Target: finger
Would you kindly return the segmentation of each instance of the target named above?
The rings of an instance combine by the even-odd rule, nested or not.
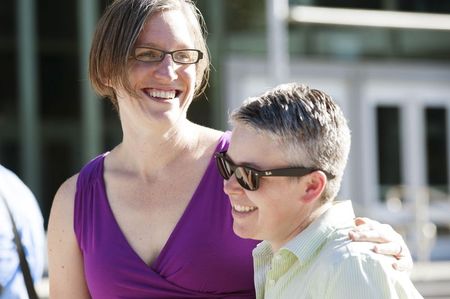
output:
[[[356,217],[354,220],[356,225],[358,225],[367,224],[372,222],[372,219],[365,217]]]
[[[352,230],[357,231],[367,231],[372,230],[375,228],[371,225],[373,224],[363,223],[365,224],[360,224],[352,228]],[[356,219],[355,222],[356,224]]]
[[[413,267],[413,261],[406,245],[401,245],[394,243],[387,243],[385,244],[379,244],[374,247],[373,251],[377,253],[387,255],[394,256],[397,260],[392,263],[392,267],[397,270],[403,272],[405,271],[410,272]]]
[[[392,228],[390,225],[386,224],[382,224],[376,221],[370,219],[361,221],[362,220],[355,219],[355,222],[356,226],[352,229],[355,230],[359,231],[370,230],[381,230],[385,229],[387,230],[391,230]]]
[[[365,217],[358,217],[354,219],[356,226],[367,224],[372,226],[380,224],[378,221]]]
[[[374,242],[378,243],[385,242],[385,237],[381,235],[379,231],[372,230],[369,230],[365,231],[349,231],[349,238],[354,241],[363,242]]]
[[[352,231],[358,233],[362,241],[364,237],[364,240],[372,242],[378,242],[382,243],[391,242],[398,242],[402,239],[401,235],[396,232],[390,225],[384,224],[379,224],[374,227],[368,225],[368,224],[361,225],[363,226],[353,228]]]
[[[393,256],[399,259],[404,256],[405,253],[402,245],[394,242],[389,242],[391,243],[386,243],[378,244],[374,246],[373,251],[380,254]]]
[[[413,267],[413,261],[410,259],[406,257],[403,257],[393,263],[392,266],[395,270],[403,272],[411,272],[411,271]]]
[[[354,219],[356,226],[359,226],[367,223],[366,220],[367,218],[362,217],[358,217]]]

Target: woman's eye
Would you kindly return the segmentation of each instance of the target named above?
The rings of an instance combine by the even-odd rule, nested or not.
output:
[[[192,55],[188,52],[184,52],[185,51],[181,52],[177,52],[176,55],[176,59],[177,61],[188,62],[192,60]]]
[[[138,59],[149,60],[159,60],[161,57],[161,52],[153,50],[145,49],[147,50],[137,51],[136,56]]]
[[[152,51],[149,51],[142,53],[141,56],[151,58],[155,58],[159,57],[158,53]]]

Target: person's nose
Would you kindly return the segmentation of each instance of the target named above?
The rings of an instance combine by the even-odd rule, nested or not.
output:
[[[176,69],[177,71],[178,66],[173,60],[171,55],[170,54],[166,54],[163,59],[163,60],[158,63],[157,64],[156,68],[155,75],[160,78],[173,80],[177,78],[177,74]]]
[[[243,191],[243,189],[238,182],[234,173],[228,180],[224,180],[224,192],[228,195],[236,194],[238,193],[242,193]]]

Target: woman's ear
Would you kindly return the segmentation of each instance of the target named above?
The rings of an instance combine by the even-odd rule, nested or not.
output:
[[[315,171],[303,178],[305,179],[304,184],[304,193],[302,199],[303,203],[310,203],[316,200],[316,199],[320,199],[321,196],[327,183],[327,178],[325,174],[321,171]]]

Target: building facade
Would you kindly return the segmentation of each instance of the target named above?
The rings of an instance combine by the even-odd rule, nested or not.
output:
[[[383,0],[363,1],[295,0],[285,1],[282,29],[272,24],[275,7],[284,1],[238,0],[198,0],[197,4],[205,16],[209,31],[208,42],[211,51],[213,68],[210,85],[205,96],[194,102],[188,116],[199,123],[221,129],[227,129],[226,114],[248,96],[256,95],[275,84],[277,80],[303,82],[327,91],[341,104],[349,120],[353,136],[352,150],[341,196],[351,198],[360,213],[390,223],[406,234],[417,258],[446,258],[430,249],[434,243],[450,237],[449,195],[450,165],[449,153],[450,127],[448,116],[450,101],[450,30],[431,28],[434,19],[450,14],[450,2],[429,0]],[[106,0],[73,0],[59,1],[39,0],[3,0],[0,4],[0,64],[3,70],[0,81],[2,93],[0,101],[0,162],[18,173],[34,192],[47,220],[54,194],[60,184],[94,156],[110,149],[122,139],[116,112],[108,101],[94,96],[87,79],[87,59],[91,36],[99,15],[110,1]],[[430,28],[411,27],[397,28],[391,24],[372,26],[361,24],[338,24],[326,19],[322,10],[316,23],[311,10],[298,20],[291,13],[295,7],[353,9],[374,12],[389,12],[416,13],[429,18],[422,22]],[[284,30],[285,38],[281,40],[277,30]]]

